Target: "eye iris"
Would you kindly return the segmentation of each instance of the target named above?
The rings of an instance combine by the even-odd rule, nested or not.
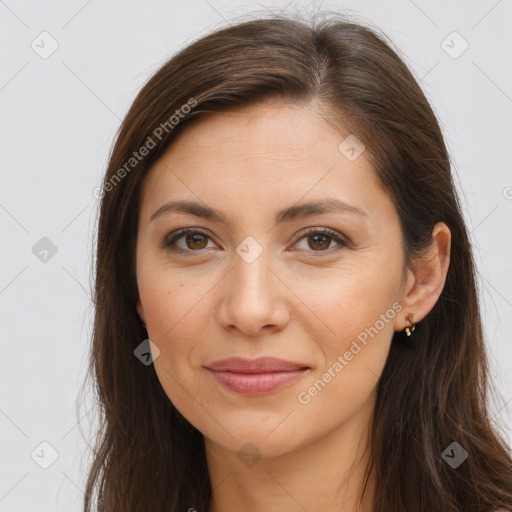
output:
[[[201,234],[196,233],[194,234],[188,234],[186,235],[186,239],[187,247],[190,249],[201,249],[205,248],[207,242],[205,241],[207,240],[206,236]],[[190,245],[190,242],[192,242],[193,246]]]
[[[308,242],[311,248],[314,249],[325,249],[329,247],[330,243],[330,238],[328,235],[322,234],[316,234],[308,237]],[[314,247],[315,244],[320,245],[320,247]],[[313,240],[313,243],[310,242]]]

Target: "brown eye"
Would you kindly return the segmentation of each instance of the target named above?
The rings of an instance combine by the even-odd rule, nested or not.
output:
[[[170,239],[168,238],[163,241],[162,247],[172,252],[181,253],[185,253],[200,252],[208,247],[208,243],[211,239],[207,234],[197,230],[198,229],[184,229],[174,234]]]
[[[185,242],[188,248],[193,250],[194,249],[204,249],[207,244],[207,238],[205,235],[198,233],[194,233],[185,235]]]
[[[303,235],[296,244],[299,250],[311,253],[330,253],[338,251],[348,246],[348,242],[337,231],[326,228],[322,229],[311,230]]]
[[[310,235],[307,239],[309,246],[314,250],[324,250],[329,248],[332,239],[329,235],[321,234]]]

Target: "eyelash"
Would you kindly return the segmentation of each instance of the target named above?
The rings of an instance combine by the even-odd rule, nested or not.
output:
[[[195,250],[183,250],[176,247],[176,242],[181,238],[188,234],[199,234],[211,239],[211,237],[205,232],[197,228],[185,228],[169,235],[163,240],[162,248],[178,254],[195,253],[202,253],[205,249]],[[314,258],[326,253],[331,254],[334,252],[338,252],[349,245],[348,241],[343,238],[335,231],[329,228],[324,228],[320,229],[314,228],[302,234],[302,235],[297,241],[297,242],[309,236],[316,234],[326,235],[331,238],[332,241],[338,243],[339,247],[333,251],[333,248],[317,251],[311,250],[305,251],[315,254]],[[314,253],[319,253],[318,255]]]

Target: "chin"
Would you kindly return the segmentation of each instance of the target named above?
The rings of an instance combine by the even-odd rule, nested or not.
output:
[[[246,452],[255,452],[256,456],[268,458],[277,457],[296,450],[308,444],[308,439],[303,435],[307,432],[306,427],[285,425],[286,421],[279,425],[282,418],[265,422],[265,418],[270,420],[269,416],[262,413],[260,421],[252,416],[253,420],[249,425],[247,416],[244,422],[224,422],[223,426],[232,437],[222,429],[211,431],[211,427],[201,431],[209,441],[221,446],[225,449],[236,453],[239,457]],[[301,432],[301,436],[297,436],[297,432]]]

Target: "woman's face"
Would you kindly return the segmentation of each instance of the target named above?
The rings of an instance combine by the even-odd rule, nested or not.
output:
[[[213,114],[184,129],[149,174],[142,193],[137,246],[137,277],[140,299],[136,309],[146,322],[149,338],[160,351],[153,363],[162,387],[177,409],[211,442],[236,452],[250,442],[265,456],[275,456],[301,448],[345,427],[366,424],[375,404],[376,386],[388,353],[394,329],[404,325],[400,302],[406,284],[399,217],[390,197],[382,189],[361,145],[333,130],[313,109],[269,103],[232,112]],[[259,358],[278,358],[297,365],[258,363]],[[231,361],[212,370],[214,363],[230,358],[244,358],[246,365]],[[189,234],[178,233],[187,227]]]

